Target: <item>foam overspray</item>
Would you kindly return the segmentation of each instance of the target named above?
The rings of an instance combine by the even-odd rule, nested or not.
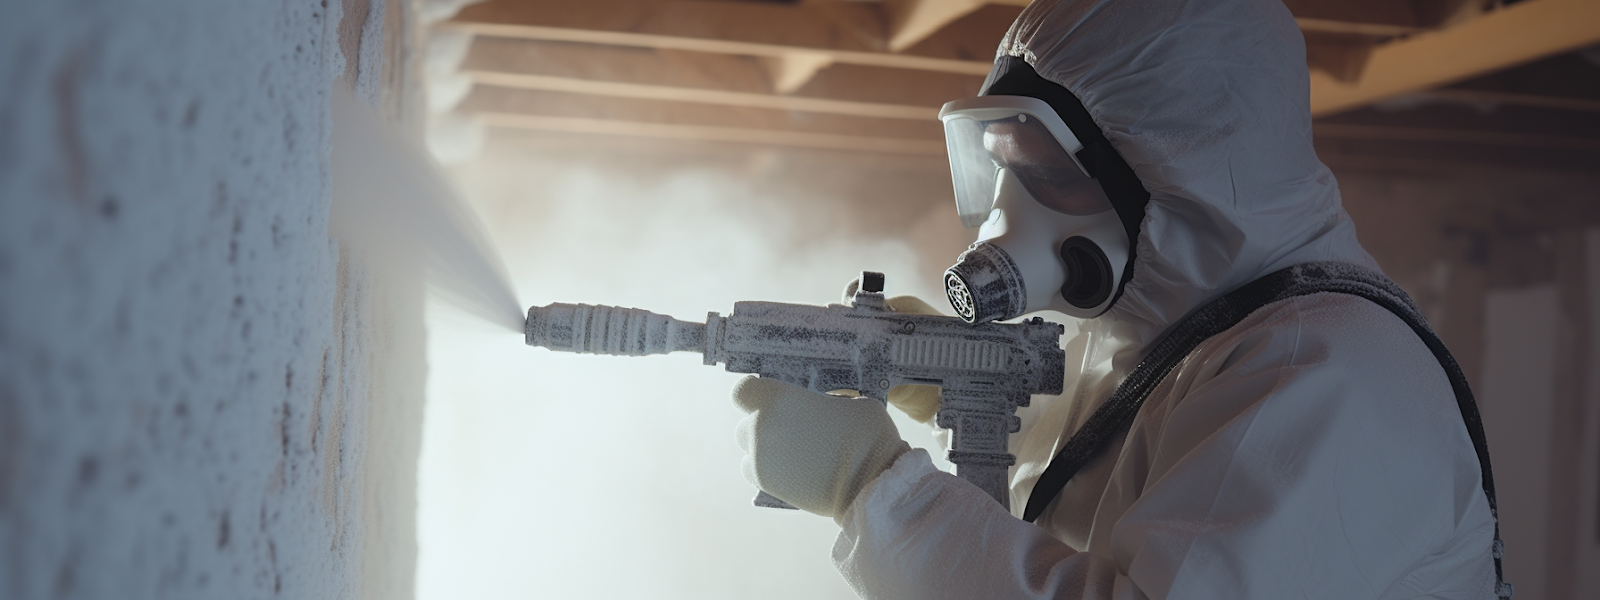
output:
[[[429,396],[419,477],[418,599],[478,597],[844,598],[853,596],[827,558],[837,529],[827,518],[751,507],[754,490],[743,478],[733,428],[743,415],[729,403],[729,389],[739,376],[702,365],[699,355],[680,354],[637,359],[557,353],[525,346],[522,341],[452,328],[429,312]],[[472,205],[481,213],[526,303],[564,302],[637,306],[686,320],[703,321],[707,311],[727,312],[740,299],[819,304],[838,302],[844,285],[864,269],[886,272],[888,292],[939,299],[940,270],[969,237],[948,208],[948,174],[938,162],[914,173],[927,189],[901,189],[909,175],[859,170],[860,155],[818,158],[813,162],[744,147],[711,157],[629,153],[627,144],[577,138],[557,140],[529,155],[504,146],[452,171]],[[892,412],[914,445],[933,446],[928,428]],[[919,235],[948,241],[931,255],[909,240]]]
[[[395,131],[348,93],[333,94],[332,166],[334,200],[329,223],[334,234],[378,268],[423,273],[430,291],[438,298],[495,327],[521,334],[523,323],[522,310],[514,294],[507,271],[486,234],[483,225],[430,156],[420,146]]]

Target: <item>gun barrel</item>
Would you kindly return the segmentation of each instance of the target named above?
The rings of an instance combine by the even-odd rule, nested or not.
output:
[[[553,303],[547,306],[529,308],[524,332],[527,345],[543,347],[557,351],[605,355],[640,356],[678,351],[705,352],[705,325],[676,319],[640,309],[599,305]]]

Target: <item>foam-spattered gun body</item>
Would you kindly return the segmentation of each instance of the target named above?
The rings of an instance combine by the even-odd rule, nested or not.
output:
[[[754,301],[738,302],[728,317],[709,312],[706,324],[687,322],[637,309],[560,303],[528,309],[525,343],[560,351],[633,356],[682,351],[701,352],[706,365],[725,364],[727,371],[781,380],[817,391],[856,390],[862,395],[885,402],[889,388],[904,384],[935,385],[941,387],[941,406],[935,424],[952,432],[948,459],[957,466],[957,475],[1008,506],[1007,468],[1016,460],[1007,451],[1007,437],[1019,428],[1016,408],[1028,405],[1032,394],[1058,394],[1062,391],[1065,355],[1059,344],[1063,326],[1036,318],[1020,323],[969,324],[956,317],[896,313],[885,307],[881,274],[866,273],[850,305],[818,306]],[[756,504],[782,507],[781,502],[763,494]]]

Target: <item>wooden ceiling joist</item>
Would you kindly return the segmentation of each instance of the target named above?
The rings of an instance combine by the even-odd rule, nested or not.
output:
[[[753,144],[827,150],[935,156],[944,154],[945,149],[943,141],[887,138],[697,125],[684,125],[615,120],[500,113],[480,113],[479,117],[488,125],[498,127],[593,135],[608,135],[692,141]]]
[[[833,65],[835,59],[827,53],[816,53],[794,52],[775,57],[759,57],[771,77],[773,92],[780,94],[790,94],[798,90],[814,78],[819,71]]]
[[[989,4],[1010,4],[999,12],[1027,3],[1023,0],[886,0],[882,3],[816,2],[785,4],[691,0],[495,0],[466,7],[456,19],[443,25],[485,36],[758,57],[767,74],[768,90],[780,96],[795,93],[832,65],[843,64],[912,71],[932,71],[973,76],[987,75],[991,61],[974,59],[972,43],[920,45],[917,54],[896,53],[889,50],[951,35],[939,29]],[[1297,0],[1299,25],[1307,32],[1308,54],[1313,60],[1312,102],[1314,114],[1329,114],[1398,94],[1431,88],[1448,82],[1595,41],[1594,0],[1532,0],[1438,31],[1426,29],[1465,12],[1466,0],[1422,0],[1381,4],[1387,8],[1364,19],[1353,4]],[[779,107],[782,103],[712,93],[704,101]],[[892,114],[912,119],[910,110],[845,106],[846,114]],[[683,99],[688,92],[665,90],[627,90],[615,92],[638,95],[664,93]],[[1523,38],[1503,49],[1494,40],[1502,38]],[[1373,46],[1373,42],[1391,38],[1398,40]],[[829,106],[805,100],[800,105]]]
[[[523,114],[690,125],[696,124],[751,129],[779,130],[870,137],[917,139],[936,141],[944,139],[940,122],[874,118],[818,113],[800,113],[782,110],[596,96],[576,96],[568,93],[481,86],[476,88],[463,100],[459,110],[464,114],[493,113]]]
[[[757,57],[496,38],[476,39],[462,65],[460,71],[533,75],[680,88],[688,88],[771,95],[775,84],[780,82],[772,67]],[[982,81],[982,76],[873,68],[847,64],[833,66],[818,73],[791,95],[874,105],[917,105],[934,111],[944,100],[974,95]]]
[[[1362,33],[1372,35],[1394,35],[1441,28],[1473,17],[1480,13],[1487,0],[1283,0],[1286,6],[1296,18],[1303,30],[1315,30],[1342,33]]]
[[[1381,23],[1371,23],[1314,18],[1304,18],[1298,17],[1294,20],[1303,32],[1311,32],[1345,34],[1382,38],[1403,36],[1422,32],[1428,30],[1421,27]]]
[[[484,23],[465,23],[457,21],[440,25],[446,28],[469,31],[477,35],[537,40],[587,43],[780,58],[796,55],[809,56],[822,56],[835,63],[845,63],[888,68],[931,71],[975,75],[987,75],[993,61],[976,61],[933,58],[909,55],[769,44],[622,32]]]
[[[937,109],[923,106],[883,104],[706,89],[665,86],[510,73],[480,72],[466,72],[467,76],[476,84],[522,89],[551,91],[628,98],[712,104],[895,119],[932,120],[937,117]]]
[[[467,110],[502,128],[884,153],[908,157],[940,155],[935,106],[947,100],[971,95],[991,66],[988,55],[1025,0],[900,0],[784,3],[693,0],[492,0],[465,8],[447,27],[477,34],[463,70],[478,87]],[[1312,114],[1321,117],[1409,94],[1420,101],[1512,106],[1518,109],[1600,112],[1600,97],[1556,89],[1527,94],[1520,86],[1495,87],[1481,76],[1600,42],[1600,0],[1530,0],[1485,12],[1481,0],[1285,0],[1306,37]],[[1458,144],[1594,151],[1585,136],[1420,128],[1338,122],[1319,122],[1317,136],[1330,139]],[[587,110],[563,108],[576,101]]]
[[[993,61],[887,52],[879,39],[877,7],[852,3],[805,4],[798,5],[728,2],[647,0],[525,1],[497,0],[465,7],[455,19],[439,26],[486,36],[641,47],[778,58],[797,57],[812,64],[824,62],[978,75],[986,75]]]
[[[1025,7],[1031,0],[881,0],[889,24],[887,46],[890,51],[897,52],[910,48],[954,22],[988,4],[993,4]]]
[[[985,0],[883,0],[889,23],[888,49],[896,52],[906,49],[936,32],[952,22],[982,7]]]
[[[1395,95],[1425,90],[1552,55],[1600,43],[1600,0],[1528,0],[1440,30],[1416,34],[1404,39],[1374,47],[1359,80],[1344,84],[1325,72],[1311,72],[1311,107],[1313,116],[1322,116],[1360,107]]]

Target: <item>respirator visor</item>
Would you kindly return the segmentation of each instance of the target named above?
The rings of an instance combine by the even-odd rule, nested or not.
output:
[[[1007,171],[1019,181],[1039,204],[1063,214],[1085,216],[1112,210],[1111,203],[1098,183],[1091,177],[1074,154],[1084,147],[1066,125],[1045,102],[1034,98],[1015,96],[984,96],[945,104],[941,112],[959,216],[966,227],[978,227],[985,222],[994,206],[1001,170]]]

